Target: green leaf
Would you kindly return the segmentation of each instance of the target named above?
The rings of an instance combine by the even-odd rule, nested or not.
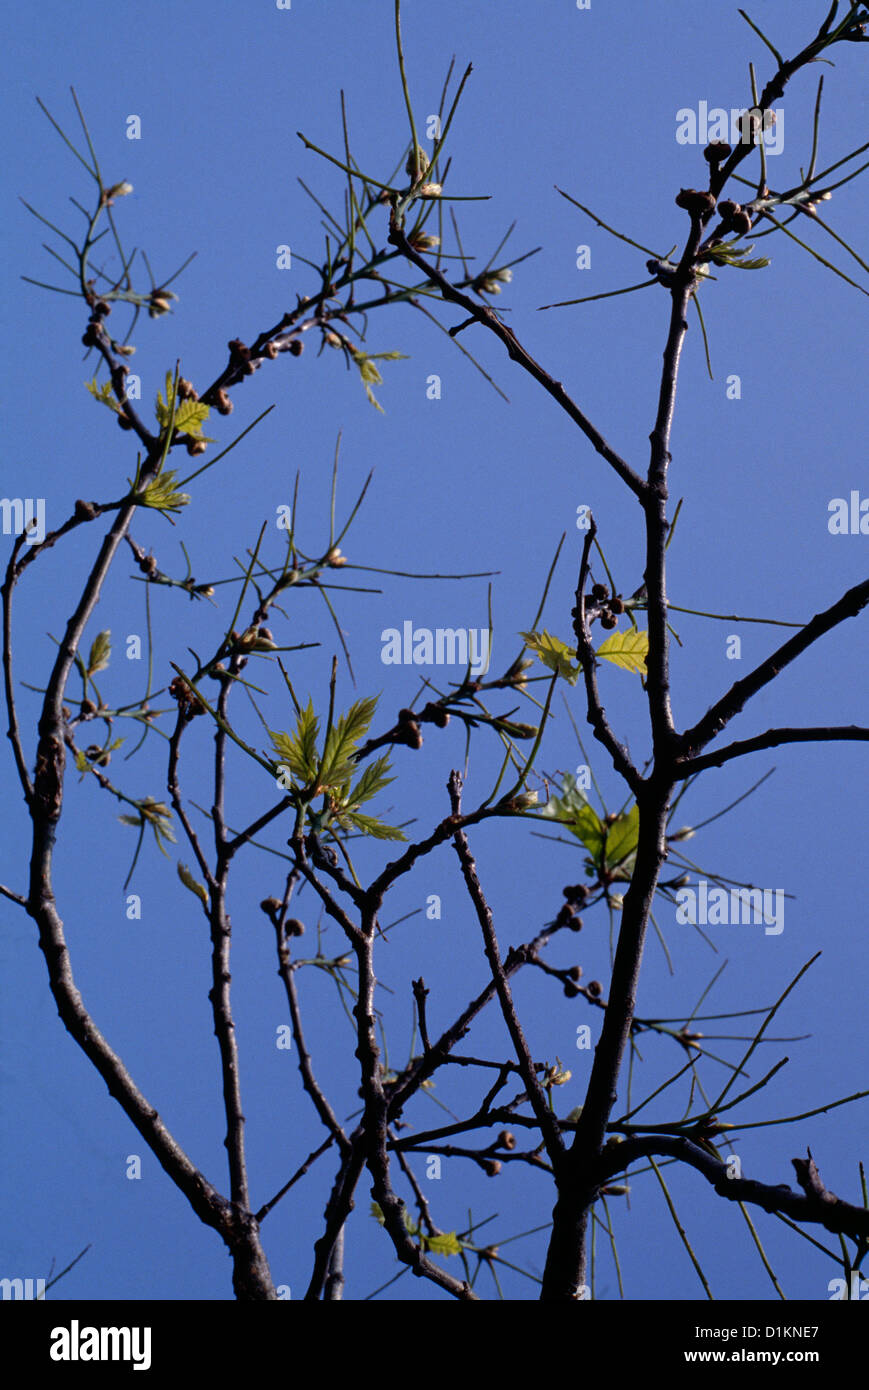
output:
[[[90,763],[84,751],[80,749],[76,749],[75,756],[75,763],[77,771],[84,773],[88,772],[90,768]]]
[[[87,666],[87,675],[89,676],[108,667],[111,648],[110,630],[104,630],[97,635],[91,646]]]
[[[165,470],[141,492],[136,495],[136,501],[141,505],[165,512],[177,512],[190,503],[190,496],[182,492],[175,486],[178,473],[174,470]]]
[[[349,812],[341,817],[361,833],[368,835],[375,839],[395,841],[403,841],[407,838],[400,829],[386,825],[373,817],[354,812]]]
[[[208,438],[202,435],[202,425],[209,415],[210,409],[208,405],[188,399],[179,403],[175,418],[175,427],[178,431],[192,436],[196,438]]]
[[[581,669],[579,665],[574,666],[573,661],[576,657],[576,650],[545,630],[541,633],[532,632],[519,634],[528,646],[549,669],[566,679],[571,685],[575,684]]]
[[[353,757],[359,742],[367,732],[376,710],[377,697],[367,697],[353,704],[345,715],[340,716],[328,733],[319,775],[320,785],[325,788],[340,787],[351,779],[356,767]]]
[[[624,863],[636,850],[639,831],[639,806],[635,803],[628,813],[619,816],[613,824],[607,828],[605,847],[605,865],[612,869]]]
[[[178,876],[183,884],[202,901],[203,905],[208,908],[208,895],[205,886],[196,880],[193,876],[188,867],[179,861],[177,867]]]
[[[591,855],[596,864],[600,865],[606,838],[606,826],[575,784],[575,778],[571,775],[566,775],[563,780],[562,789],[564,793],[561,797],[552,796],[542,812],[545,816],[554,818],[580,840]]]
[[[382,1210],[376,1201],[372,1201],[370,1205],[370,1213],[381,1225],[385,1224],[385,1219]]]
[[[298,780],[304,785],[310,783],[316,775],[318,760],[316,744],[318,733],[318,722],[313,709],[312,701],[309,696],[308,705],[299,712],[295,732],[291,735],[269,730],[273,748],[280,762],[286,765]]]
[[[736,268],[751,270],[767,267],[770,263],[769,258],[761,257],[750,259],[749,254],[754,248],[753,244],[749,246],[741,246],[734,242],[723,242],[714,244],[708,249],[714,263],[720,265],[729,265]]]
[[[111,381],[107,381],[101,386],[97,385],[96,375],[91,381],[85,383],[86,387],[96,400],[105,405],[118,415],[122,412],[114,397]]]
[[[648,649],[648,633],[631,628],[623,632],[615,632],[597,648],[596,655],[609,661],[622,669],[637,673],[644,677],[647,673],[646,660]]]
[[[364,386],[368,400],[380,413],[385,413],[373,393],[371,385],[381,385],[383,380],[380,372],[376,365],[376,360],[398,360],[404,358],[405,354],[394,351],[369,354],[360,349],[351,349],[351,355],[359,370],[361,379]]]
[[[433,1236],[424,1236],[423,1241],[424,1247],[433,1253],[448,1256],[461,1254],[462,1246],[456,1232],[451,1232]]]
[[[390,768],[388,755],[384,755],[367,766],[355,787],[350,791],[345,799],[348,807],[355,808],[370,800],[381,790],[395,779],[388,775]]]

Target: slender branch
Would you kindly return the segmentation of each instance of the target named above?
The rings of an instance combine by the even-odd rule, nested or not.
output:
[[[749,699],[773,680],[783,668],[792,662],[824,635],[846,619],[857,616],[869,602],[869,580],[865,580],[850,589],[835,603],[811,619],[801,631],[790,638],[745,677],[735,682],[725,694],[713,704],[702,718],[679,738],[680,766],[684,758],[690,759],[719,733],[735,715],[741,711]]]
[[[854,741],[869,741],[869,728],[853,726],[819,726],[800,728],[783,728],[771,729],[752,738],[734,742],[715,752],[680,762],[676,774],[679,779],[690,777],[708,768],[721,766],[728,761],[784,744],[811,742]]]
[[[546,1095],[539,1081],[527,1042],[516,1012],[508,982],[502,963],[491,911],[483,893],[476,871],[476,866],[463,830],[457,829],[453,839],[465,882],[481,928],[486,953],[505,1023],[515,1050],[521,1074],[551,1161],[557,1164],[564,1152],[564,1145],[557,1119],[549,1108]],[[461,816],[462,777],[455,770],[450,776],[448,787],[454,816]]]
[[[591,442],[594,448],[610,465],[636,496],[642,498],[646,489],[642,479],[610,445],[574,402],[559,382],[543,369],[519,342],[515,335],[487,305],[482,305],[454,287],[437,267],[426,261],[411,245],[393,216],[390,224],[389,241],[398,248],[401,254],[419,268],[437,285],[445,299],[462,307],[469,316],[470,320],[488,328],[505,346],[509,355],[551,395]]]
[[[624,1172],[637,1159],[653,1154],[669,1156],[690,1166],[702,1174],[720,1196],[735,1202],[746,1202],[761,1207],[764,1211],[781,1213],[805,1224],[817,1224],[834,1233],[866,1238],[869,1234],[869,1210],[851,1204],[826,1191],[818,1178],[802,1195],[786,1185],[772,1186],[752,1179],[731,1177],[729,1165],[686,1138],[657,1135],[630,1138],[603,1155],[598,1166],[598,1180],[602,1184],[618,1173]],[[806,1160],[796,1159],[792,1161],[798,1172]]]

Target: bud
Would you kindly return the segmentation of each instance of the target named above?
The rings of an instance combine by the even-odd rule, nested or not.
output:
[[[745,234],[751,230],[752,224],[751,218],[747,212],[742,209],[734,214],[731,223],[733,230],[739,235]]]
[[[265,344],[263,350],[263,355],[271,360],[276,359],[279,354],[279,350],[274,343],[270,341]]]
[[[688,211],[694,217],[698,218],[714,211],[716,203],[715,196],[709,192],[689,188],[680,190],[675,199],[676,205]]]
[[[154,289],[151,293],[149,303],[149,317],[156,318],[171,311],[171,301],[177,298],[172,292],[162,289]]]
[[[115,353],[122,356],[131,356],[135,353],[136,349],[134,345],[126,344],[121,344],[114,342],[112,344],[112,348]]]
[[[295,338],[291,340],[289,348],[291,355],[296,356],[300,356],[304,350],[304,342],[299,338]]]
[[[409,152],[405,167],[406,174],[412,179],[424,173],[429,169],[430,163],[428,155],[423,148],[417,145],[415,155],[413,149]]]
[[[347,559],[342,553],[339,547],[332,547],[325,557],[325,563],[332,567],[344,567],[347,563]]]
[[[217,391],[215,398],[215,406],[218,412],[223,415],[227,415],[231,413],[234,407],[233,403],[225,389],[221,388]]]
[[[498,1138],[498,1144],[502,1147],[511,1151],[515,1149],[516,1145],[516,1141],[515,1137],[510,1131],[504,1130],[499,1133]]]
[[[538,803],[538,791],[527,791],[518,795],[511,799],[509,804],[511,808],[517,811],[521,811],[532,807]]]
[[[715,140],[709,143],[703,151],[705,159],[712,165],[717,165],[727,159],[732,152],[731,147],[727,142]]]
[[[432,199],[440,197],[442,193],[442,185],[439,183],[426,183],[420,187],[418,191],[420,197]]]
[[[597,583],[592,586],[591,594],[593,598],[600,601],[609,597],[609,591],[606,585]]]
[[[198,401],[199,397],[191,382],[185,378],[180,377],[178,381],[178,395],[180,399],[189,399],[193,401]]]
[[[186,450],[189,456],[198,456],[205,452],[207,448],[207,441],[200,439],[196,439],[188,437],[186,443]]]
[[[497,1160],[485,1159],[482,1163],[483,1169],[488,1176],[492,1177],[500,1173],[502,1166],[501,1162]]]
[[[78,499],[75,504],[74,511],[75,518],[82,521],[94,519],[97,515],[97,510],[93,503]]]
[[[671,842],[687,840],[694,837],[695,831],[691,826],[684,826],[668,837]]]
[[[608,630],[614,630],[618,625],[618,619],[614,614],[606,613],[601,618],[601,623],[602,627]]]
[[[324,334],[324,340],[331,348],[340,348],[342,345],[342,340],[338,335],[330,331],[326,331]]]
[[[417,251],[427,251],[435,249],[440,243],[440,237],[427,234],[421,231],[416,231],[408,239],[410,245]]]
[[[449,723],[450,718],[449,714],[441,705],[430,702],[424,707],[423,716],[439,728],[445,728]]]

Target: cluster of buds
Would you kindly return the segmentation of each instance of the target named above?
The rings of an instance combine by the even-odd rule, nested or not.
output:
[[[743,235],[750,231],[752,226],[752,220],[749,214],[744,210],[740,204],[729,200],[722,200],[718,206],[718,211],[724,225],[725,230],[731,231],[738,235]]]
[[[603,628],[607,630],[614,630],[618,624],[618,617],[625,612],[624,600],[619,594],[610,598],[608,586],[598,583],[594,583],[591,589],[591,599],[594,606],[594,610],[589,617],[592,622],[599,617]]]
[[[169,694],[176,701],[180,716],[186,721],[191,721],[194,717],[206,714],[206,708],[203,702],[182,677],[176,676],[169,686]]]
[[[417,717],[412,710],[406,708],[399,710],[395,735],[395,742],[402,743],[415,750],[420,749],[424,743]]]
[[[262,625],[253,625],[240,635],[234,632],[230,634],[233,645],[235,651],[244,653],[260,651],[273,651],[277,649],[271,630],[267,627]]]
[[[776,124],[776,113],[772,109],[762,110],[758,106],[742,112],[738,122],[741,142],[747,144],[755,144],[760,137],[763,131],[771,129]]]
[[[498,270],[485,272],[476,278],[472,287],[478,293],[483,293],[493,295],[500,294],[502,290],[502,284],[511,283],[513,276],[512,268],[506,267]]]
[[[559,1059],[557,1065],[550,1065],[544,1068],[543,1083],[544,1087],[559,1086],[565,1084],[572,1078],[572,1072],[568,1069],[562,1069]]]
[[[426,233],[421,230],[417,230],[412,232],[408,238],[409,245],[415,250],[419,252],[428,251],[435,249],[440,245],[440,238],[435,235],[431,235]]]
[[[232,402],[227,392],[224,388],[219,388],[215,394],[214,403],[216,410],[222,415],[229,415],[232,411],[234,407]]]
[[[439,728],[445,728],[449,724],[450,716],[448,712],[441,704],[429,701],[421,712],[420,718],[432,723]]]
[[[563,983],[564,993],[567,998],[574,998],[578,996],[581,990],[578,987],[578,983],[582,976],[582,968],[578,965],[574,965],[564,972],[559,972]]]
[[[111,313],[111,306],[106,300],[97,298],[91,294],[88,300],[91,310],[87,326],[82,338],[83,345],[87,347],[96,346],[99,340],[103,319]]]
[[[707,216],[715,210],[716,202],[715,195],[708,191],[689,188],[680,190],[675,199],[676,205],[688,211],[692,217],[699,219]]]
[[[553,922],[556,929],[567,928],[578,933],[582,928],[583,922],[577,911],[577,903],[583,901],[587,893],[586,888],[582,884],[583,899],[578,899],[574,897],[567,898],[568,892],[572,895],[578,890],[572,888],[563,890],[567,901],[560,906]]]
[[[176,300],[177,296],[172,292],[163,288],[156,288],[151,291],[148,301],[149,305],[148,312],[150,318],[154,319],[171,311],[171,301]]]
[[[199,394],[187,378],[179,377],[177,391],[179,399],[186,400],[191,400],[195,402],[199,400]]]
[[[238,338],[228,341],[228,348],[230,355],[230,366],[244,375],[251,375],[255,369],[255,365],[251,360],[251,349]]]

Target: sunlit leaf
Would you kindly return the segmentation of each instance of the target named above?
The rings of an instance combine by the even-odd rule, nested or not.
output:
[[[188,867],[179,861],[177,867],[178,876],[183,884],[202,901],[204,906],[208,907],[208,895],[205,886],[196,880],[193,876]]]
[[[581,668],[573,663],[576,657],[576,650],[545,630],[539,634],[534,632],[519,634],[528,646],[548,668],[564,678],[571,684],[575,684]]]
[[[646,667],[646,658],[648,651],[648,633],[631,628],[623,632],[615,632],[597,648],[596,655],[623,669],[645,676],[647,672]]]
[[[110,630],[104,630],[97,635],[91,646],[87,664],[87,672],[89,676],[108,667],[111,648]]]

